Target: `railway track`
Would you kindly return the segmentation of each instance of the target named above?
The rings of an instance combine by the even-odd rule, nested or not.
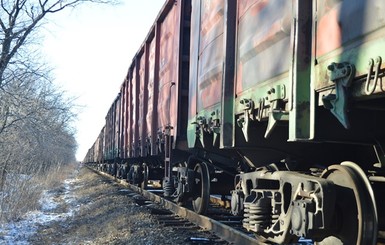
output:
[[[210,207],[206,216],[201,215],[194,212],[185,207],[180,206],[162,196],[163,191],[156,188],[145,190],[139,187],[129,184],[125,180],[116,178],[106,173],[90,168],[90,169],[99,174],[114,180],[119,184],[132,190],[135,194],[130,194],[136,201],[140,205],[146,205],[151,206],[151,204],[156,203],[165,209],[150,208],[151,212],[158,220],[158,221],[166,226],[170,226],[176,229],[194,229],[201,228],[214,234],[221,239],[232,244],[261,245],[268,244],[257,241],[252,233],[247,233],[242,227],[242,221],[243,217],[232,216],[226,207],[230,204],[215,196],[211,197]],[[198,240],[190,242],[202,243],[219,244],[224,242],[219,241],[196,238]],[[311,241],[303,240],[296,244],[313,244]]]

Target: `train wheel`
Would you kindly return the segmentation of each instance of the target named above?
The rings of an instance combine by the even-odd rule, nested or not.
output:
[[[147,189],[148,180],[149,174],[149,169],[147,164],[145,163],[144,162],[142,166],[143,170],[143,181],[141,183],[141,188],[143,189]]]
[[[194,185],[194,191],[192,205],[193,203],[193,208],[195,212],[201,214],[205,214],[207,211],[209,203],[210,195],[210,181],[208,168],[206,164],[204,163],[199,163],[195,165],[194,170],[195,174]]]
[[[376,244],[377,238],[377,211],[373,191],[367,177],[361,168],[357,165],[351,162],[344,162],[340,165],[332,165],[321,174],[323,178],[333,181],[336,186],[337,186],[335,214],[336,228],[332,235],[317,243],[319,245],[352,244]]]

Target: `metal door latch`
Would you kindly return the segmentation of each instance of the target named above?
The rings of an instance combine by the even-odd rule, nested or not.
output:
[[[325,108],[330,110],[332,114],[333,114],[347,130],[350,126],[347,114],[348,100],[348,90],[352,83],[355,73],[355,66],[346,62],[342,63],[333,63],[327,67],[330,72],[330,80],[335,83],[335,94],[329,94],[322,97],[322,100]]]
[[[250,118],[253,113],[254,108],[254,104],[253,100],[249,99],[243,99],[239,102],[244,106],[244,113],[243,117],[239,118],[237,121],[238,126],[241,127],[243,133],[246,141],[247,143],[249,139],[249,126]]]

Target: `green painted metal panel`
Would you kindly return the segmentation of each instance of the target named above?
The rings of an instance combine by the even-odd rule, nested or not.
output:
[[[187,132],[188,147],[191,148],[195,146],[196,140],[196,134],[197,128],[196,124],[197,106],[197,92],[198,68],[199,46],[200,18],[200,9],[201,1],[192,1],[191,24],[191,31],[190,54],[190,66],[189,89],[189,106]]]
[[[294,9],[294,17],[292,32],[292,45],[291,49],[293,53],[290,76],[291,82],[291,94],[289,104],[290,109],[289,116],[289,141],[304,141],[312,139],[314,136],[314,131],[313,127],[314,123],[314,119],[311,112],[312,108],[311,103],[311,62],[311,52],[312,44],[311,40],[312,28],[312,1],[302,0],[297,0]]]

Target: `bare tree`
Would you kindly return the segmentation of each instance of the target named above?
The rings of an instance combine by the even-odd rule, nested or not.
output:
[[[12,0],[0,0],[0,26],[1,30],[0,35],[1,48],[0,63],[0,88],[4,82],[5,78],[4,76],[9,65],[12,64],[12,60],[18,53],[19,49],[23,47],[31,34],[38,29],[39,26],[48,14],[53,14],[61,11],[67,8],[74,7],[87,2],[98,3],[116,3],[115,1],[101,0]]]
[[[119,0],[0,0],[0,133],[0,222],[3,212],[7,211],[3,207],[9,207],[9,201],[13,198],[4,198],[10,190],[7,186],[7,176],[22,176],[26,174],[30,176],[48,171],[54,166],[59,166],[75,160],[76,142],[71,124],[75,117],[73,110],[74,102],[65,96],[62,91],[53,85],[49,67],[40,61],[38,54],[32,47],[37,42],[35,38],[38,31],[45,21],[47,16],[57,13],[67,8],[72,8],[84,3],[102,3],[115,4]]]
[[[28,197],[32,194],[37,194],[36,190],[42,188],[33,188],[32,184],[36,184],[40,182],[33,181],[35,176],[47,175],[52,170],[75,160],[76,142],[71,124],[75,117],[73,110],[73,100],[69,99],[48,80],[36,74],[29,74],[29,76],[17,76],[7,84],[6,89],[0,89],[0,108],[6,108],[0,114],[0,121],[3,120],[0,136],[0,220],[5,217],[12,217],[16,214],[20,214],[21,210],[26,210],[24,203],[29,206],[29,202],[22,202],[20,195]],[[25,176],[28,176],[29,185],[26,185]],[[23,188],[23,192],[15,190],[13,188]],[[33,193],[24,193],[28,191],[33,191]]]

